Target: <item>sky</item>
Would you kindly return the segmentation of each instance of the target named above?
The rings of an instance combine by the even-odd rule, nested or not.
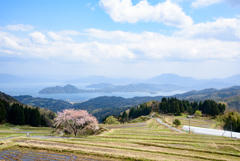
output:
[[[127,77],[144,79],[156,76],[165,73],[171,73],[183,76],[188,76],[200,79],[219,78],[223,78],[240,73],[240,0],[92,0],[88,1],[78,0],[43,0],[39,1],[25,0],[9,0],[7,1],[0,1],[0,73],[33,77],[43,77],[63,79],[68,79],[79,78],[94,75],[101,75],[114,78]]]

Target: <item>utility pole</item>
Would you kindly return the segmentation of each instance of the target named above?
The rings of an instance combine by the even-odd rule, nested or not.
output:
[[[231,121],[231,139],[232,137],[232,119]]]

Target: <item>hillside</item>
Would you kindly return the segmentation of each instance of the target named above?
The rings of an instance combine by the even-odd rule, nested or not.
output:
[[[19,103],[19,101],[12,97],[0,91],[0,99],[6,101],[10,103]]]
[[[14,98],[20,102],[24,104],[27,104],[32,106],[45,108],[46,107],[50,110],[54,111],[55,112],[63,110],[63,109],[72,108],[72,104],[69,103],[65,101],[61,100],[57,100],[45,98],[34,97],[27,95],[23,95],[19,96],[13,96],[13,98]]]
[[[32,106],[28,104],[25,104],[8,95],[4,93],[0,92],[0,123],[4,122],[5,123],[10,123],[16,125],[29,125],[38,127],[39,126],[47,126],[52,127],[53,125],[53,120],[56,116],[56,114],[52,111],[46,108],[41,108]]]

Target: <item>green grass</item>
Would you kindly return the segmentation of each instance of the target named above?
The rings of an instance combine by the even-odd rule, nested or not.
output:
[[[101,127],[108,128],[108,132],[98,135],[89,136],[85,139],[76,138],[74,139],[37,139],[22,137],[25,136],[15,133],[0,133],[0,138],[9,136],[10,135],[16,135],[16,137],[11,139],[5,140],[3,145],[5,148],[14,146],[29,149],[43,150],[51,152],[62,153],[75,154],[99,157],[101,158],[117,160],[185,160],[189,161],[196,160],[240,160],[240,141],[229,138],[216,136],[198,135],[184,133],[182,134],[172,131],[158,123],[155,119],[151,119],[145,122],[141,122],[142,118],[138,118],[136,123],[129,123],[117,125],[100,125]],[[17,128],[27,131],[32,131],[36,132],[34,135],[40,134],[45,135],[49,134],[52,129],[44,128],[39,128],[25,127],[26,126]],[[197,124],[205,123],[214,124],[214,120],[207,120],[195,119]],[[0,131],[2,129],[9,132],[9,127],[0,127]],[[176,117],[185,120],[184,116]]]

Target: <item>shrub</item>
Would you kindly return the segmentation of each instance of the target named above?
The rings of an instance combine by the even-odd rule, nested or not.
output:
[[[108,116],[110,117],[107,117],[104,123],[107,124],[120,124],[119,120],[118,122],[117,119],[112,116]]]
[[[198,110],[195,112],[195,115],[200,116],[202,116],[202,112]]]
[[[173,122],[173,124],[174,124],[178,127],[180,124],[181,126],[181,123],[179,119],[175,119]]]

